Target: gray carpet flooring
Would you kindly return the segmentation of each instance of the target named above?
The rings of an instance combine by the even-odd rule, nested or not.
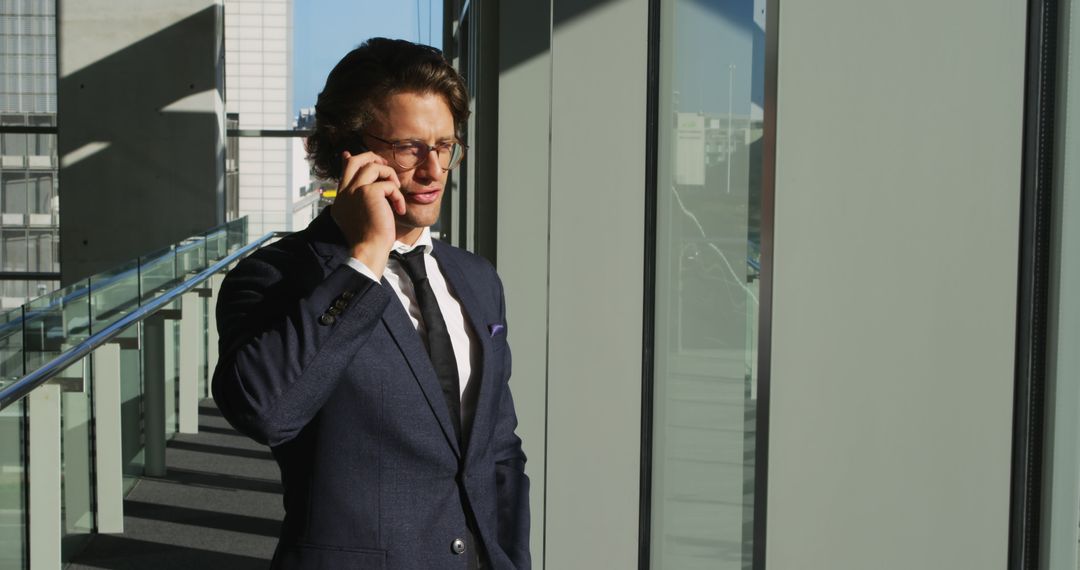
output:
[[[167,476],[141,479],[126,499],[124,505],[124,533],[120,535],[95,535],[86,549],[66,567],[70,570],[97,569],[205,570],[222,569],[267,569],[272,556],[283,515],[278,469],[268,450],[234,431],[222,417],[212,401],[208,400],[200,404],[200,433],[196,435],[179,434],[169,442],[166,454]]]

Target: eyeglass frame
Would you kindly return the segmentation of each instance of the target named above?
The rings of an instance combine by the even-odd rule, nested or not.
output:
[[[417,145],[421,145],[428,150],[422,156],[429,156],[433,150],[438,155],[438,145],[432,146],[422,141],[415,139],[406,139],[395,141],[384,139],[365,131],[357,133],[361,136],[367,136],[390,146],[394,160],[397,166],[405,170],[412,170],[418,168],[425,160],[420,160],[417,164],[411,167],[407,167],[401,163],[397,156],[398,148]],[[439,166],[445,170],[449,171],[459,166],[464,158],[469,146],[455,138],[451,143],[461,146],[461,155],[453,165],[444,167],[438,162]]]

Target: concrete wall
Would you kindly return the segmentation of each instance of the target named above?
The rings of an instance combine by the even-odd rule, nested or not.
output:
[[[767,568],[816,570],[1003,568],[1007,553],[1026,7],[1011,0],[913,1],[869,4],[852,0],[822,0],[814,3],[782,2],[779,8],[779,44],[771,399],[768,488]]]
[[[546,443],[548,371],[548,278],[550,97],[551,87],[550,24],[550,4],[546,2],[523,3],[520,10],[501,10],[499,16],[500,61],[504,62],[499,74],[498,89],[499,94],[498,139],[504,143],[499,147],[498,164],[497,265],[506,290],[509,332],[514,364],[512,386],[527,463],[526,470],[531,482],[531,546],[534,568],[544,569],[544,499],[546,491]]]
[[[63,280],[66,284],[207,229],[224,220],[223,174],[224,168],[223,58],[221,0],[183,0],[165,3],[148,3],[136,0],[58,0],[59,68],[58,106],[61,204],[60,254]]]

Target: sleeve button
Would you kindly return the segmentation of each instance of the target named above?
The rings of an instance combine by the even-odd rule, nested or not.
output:
[[[319,317],[319,323],[325,326],[329,326],[333,324],[336,320],[334,316],[329,314],[324,314]]]

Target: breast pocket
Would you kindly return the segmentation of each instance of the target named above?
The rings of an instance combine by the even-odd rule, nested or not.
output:
[[[492,349],[493,362],[497,363],[496,365],[503,369],[504,374],[508,375],[510,370],[511,364],[510,353],[505,326],[500,325],[489,325],[489,328],[493,328],[491,335],[490,341]]]

